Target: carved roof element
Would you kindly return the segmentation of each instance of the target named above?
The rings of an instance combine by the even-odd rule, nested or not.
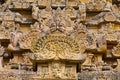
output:
[[[109,10],[110,6],[110,3],[108,3],[102,0],[91,0],[87,3],[86,4],[87,11],[110,11],[110,8]]]
[[[95,25],[97,25],[104,22],[115,22],[120,23],[120,12],[117,6],[116,5],[112,5],[111,7],[110,5],[110,9],[109,7],[110,11],[104,12],[104,11],[95,16],[90,19],[86,20],[86,24]]]
[[[69,60],[83,60],[85,57],[85,55],[83,54],[85,50],[86,40],[86,35],[87,29],[86,31],[86,27],[87,26],[83,25],[78,19],[76,23],[72,20],[71,21],[71,16],[69,12],[65,10],[62,10],[59,6],[56,10],[52,10],[53,14],[47,14],[51,16],[47,17],[39,17],[38,21],[39,20],[40,20],[37,26],[39,25],[38,29],[40,30],[38,34],[36,36],[38,35],[38,38],[33,38],[36,40],[27,43],[31,44],[31,46],[27,47],[34,53],[30,53],[30,58],[34,60],[44,60],[55,59],[60,60],[58,59]],[[28,35],[32,34],[30,33],[26,34]],[[30,36],[28,37],[32,38],[34,37]],[[71,8],[70,9],[71,11]],[[42,35],[43,34],[45,35]]]

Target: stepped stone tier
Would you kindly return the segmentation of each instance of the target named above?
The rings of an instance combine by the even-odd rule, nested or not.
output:
[[[120,22],[120,0],[1,0],[0,3],[0,80],[120,80]]]

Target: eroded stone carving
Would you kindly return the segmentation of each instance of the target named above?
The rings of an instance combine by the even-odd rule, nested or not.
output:
[[[81,19],[81,21],[85,21],[86,19],[86,5],[83,3],[82,2],[79,6],[79,13],[80,17],[77,17]]]
[[[66,16],[67,16],[74,19],[74,17],[75,19],[77,15],[75,9],[72,7],[68,6],[65,8],[65,12]]]
[[[114,25],[115,24],[109,23],[107,25],[106,23],[107,35],[107,40],[110,41],[117,41],[117,36],[115,32],[113,31]]]
[[[77,0],[73,1],[75,0],[67,0],[66,3],[66,5],[74,7],[77,7],[79,3]]]
[[[3,55],[5,50],[1,45],[0,43],[0,71],[3,70]]]
[[[10,39],[10,36],[12,35],[8,34],[12,32],[14,27],[15,27],[15,23],[13,22],[3,21],[1,25],[1,30],[2,36],[1,34],[1,39]]]
[[[93,0],[91,2],[90,0],[87,4],[87,9],[90,11],[96,11],[94,10],[99,11],[103,10],[106,4],[105,3],[103,0],[94,0],[96,1]]]
[[[58,7],[59,6],[64,7],[65,5],[65,0],[52,0],[52,6],[54,7]]]
[[[20,30],[20,25],[18,24],[17,23],[14,29],[12,33],[11,31],[11,44],[9,44],[8,49],[11,50],[19,50],[19,39],[22,35],[22,32]]]
[[[120,57],[120,43],[117,43],[119,44],[115,47],[113,47],[112,52],[113,56],[118,57]]]
[[[120,58],[119,51],[119,30],[119,25],[120,21],[119,10],[118,5],[116,6],[104,0],[91,0],[85,3],[81,0],[11,0],[4,4],[5,5],[0,5],[1,9],[0,10],[0,39],[2,46],[0,44],[0,52],[2,53],[0,56],[0,61],[4,61],[0,66],[0,71],[6,68],[8,72],[12,70],[18,72],[14,74],[10,73],[10,75],[7,73],[2,73],[5,76],[1,76],[1,72],[0,73],[0,80],[7,79],[5,80],[18,79],[31,80],[31,79],[35,80],[46,79],[76,79],[77,73],[88,73],[82,76],[84,80],[86,77],[86,80],[90,79],[106,79],[106,76],[99,75],[96,73],[111,71],[112,69],[119,70],[119,56]],[[2,52],[7,49],[8,51],[7,56],[5,58],[6,52]],[[90,73],[94,73],[95,78]],[[90,74],[90,77],[90,78],[86,76]],[[109,58],[107,54],[111,55]],[[115,62],[112,65],[111,62]],[[4,68],[1,66],[3,64]],[[31,71],[32,75],[30,73]],[[86,1],[88,0],[83,0]]]
[[[20,1],[22,0],[18,0],[16,1],[12,0],[11,3],[12,1],[12,5],[13,7],[12,8],[22,9],[21,8],[25,9],[30,7],[30,3],[27,1],[24,0]]]
[[[37,19],[38,18],[39,8],[34,5],[33,4],[32,11],[32,15],[34,19]]]
[[[101,28],[96,35],[96,44],[98,52],[105,52],[107,49],[106,43],[107,45],[106,38],[106,34],[105,34],[103,29]]]
[[[31,43],[37,39],[38,37],[39,32],[40,34],[38,27],[39,29],[39,25],[35,26],[37,23],[35,23],[35,24],[31,26],[31,31],[30,31],[26,33],[22,33],[24,34],[20,37],[19,42],[21,50],[22,49],[30,49],[31,45]]]
[[[39,7],[41,8],[46,7],[46,6],[51,4],[51,0],[43,0],[45,1],[41,0],[37,0],[38,2]]]

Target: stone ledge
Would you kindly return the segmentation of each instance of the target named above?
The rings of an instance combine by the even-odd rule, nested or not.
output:
[[[94,71],[90,72],[86,72],[78,73],[78,80],[120,80],[120,71]]]

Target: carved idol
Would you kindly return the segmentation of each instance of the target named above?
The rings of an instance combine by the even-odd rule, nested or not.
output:
[[[108,23],[107,25],[106,23],[107,33],[107,40],[110,41],[117,41],[117,34],[115,33],[113,29],[114,29],[114,24],[110,23]]]
[[[22,32],[20,30],[20,25],[18,24],[16,24],[16,27],[15,27],[13,32],[11,32],[11,43],[8,47],[8,49],[13,50],[17,50],[19,46],[19,43],[18,43],[20,36],[21,38]]]
[[[103,34],[104,30],[102,29],[100,29],[98,33],[97,35],[96,33],[96,37],[97,41],[96,39],[97,43],[96,42],[98,50],[99,51],[106,51],[107,47],[106,44],[107,44],[106,40],[106,36],[104,32]]]
[[[53,77],[58,78],[62,78],[63,76],[62,72],[60,71],[62,71],[61,68],[62,67],[60,63],[56,63],[56,62],[52,64],[52,73]]]
[[[87,33],[87,37],[88,45],[86,47],[89,49],[96,49],[97,48],[96,43],[96,37],[94,33],[89,33],[88,35]]]
[[[82,20],[80,21],[85,21],[86,19],[86,7],[84,3],[81,3],[79,6],[79,12],[78,16],[80,16],[78,18]]]
[[[34,19],[38,19],[39,8],[34,5],[33,4],[32,11],[32,15]]]

